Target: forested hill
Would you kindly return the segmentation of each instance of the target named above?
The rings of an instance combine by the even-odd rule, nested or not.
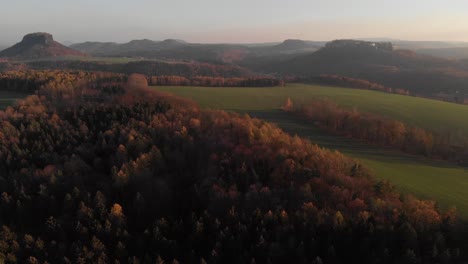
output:
[[[146,78],[138,75],[126,76],[81,75],[76,77],[87,96],[74,90],[73,86],[41,86],[39,92],[0,113],[0,250],[0,258],[8,263],[161,263],[353,263],[461,263],[466,257],[466,231],[457,223],[455,210],[441,213],[434,202],[421,200],[398,194],[389,183],[375,181],[371,173],[359,163],[340,154],[322,149],[299,137],[292,137],[271,124],[245,116],[218,111],[202,111],[192,102],[148,90]]]
[[[367,42],[351,40],[337,40],[329,43],[324,47],[313,53],[298,55],[292,58],[271,58],[246,61],[243,65],[255,71],[276,74],[280,76],[297,76],[307,78],[314,77],[325,74],[330,75],[337,75],[366,80],[386,86],[408,90],[413,94],[429,95],[446,94],[468,94],[468,66],[461,61],[450,60],[418,54],[413,51],[394,49],[390,43]]]

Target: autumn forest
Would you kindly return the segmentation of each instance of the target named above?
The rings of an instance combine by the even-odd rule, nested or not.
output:
[[[173,78],[103,73],[56,71],[3,72],[0,76],[0,86],[7,89],[36,93],[1,111],[0,144],[0,253],[7,263],[314,263],[460,263],[465,259],[466,227],[460,224],[455,209],[442,211],[432,202],[401,194],[388,182],[375,180],[366,166],[339,153],[323,149],[299,137],[290,136],[274,125],[245,115],[201,109],[194,102],[150,89],[147,83],[179,81]],[[377,143],[401,148],[404,141],[421,155],[444,154],[427,141],[435,139],[423,131],[390,121],[380,122],[379,129],[388,129],[392,133],[382,138],[372,137],[372,125],[378,119],[344,111],[329,103],[320,102],[302,109],[285,109],[315,120],[337,133],[347,133]],[[318,109],[327,109],[328,116],[316,115]]]

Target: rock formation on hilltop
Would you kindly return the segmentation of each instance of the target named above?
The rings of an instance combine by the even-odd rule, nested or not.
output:
[[[67,47],[55,41],[54,40],[52,35],[47,33],[32,33],[24,36],[22,41],[0,52],[0,57],[27,59],[33,59],[51,57],[74,56],[85,56],[85,54],[75,50]]]

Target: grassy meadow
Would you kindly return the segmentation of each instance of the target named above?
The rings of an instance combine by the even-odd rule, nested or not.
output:
[[[264,88],[222,88],[200,87],[154,87],[158,90],[193,99],[205,108],[229,110],[248,114],[275,123],[289,133],[309,138],[312,142],[324,147],[337,150],[360,160],[372,170],[378,179],[388,179],[402,191],[414,194],[419,197],[436,200],[442,209],[446,209],[452,206],[456,206],[460,215],[468,220],[468,197],[466,193],[468,186],[468,169],[447,162],[430,160],[422,157],[410,155],[397,151],[365,144],[356,140],[330,135],[320,130],[299,118],[278,110],[289,96],[295,104],[302,104],[314,99],[321,98],[333,100],[342,106],[357,109],[362,112],[370,112],[375,113],[428,129],[441,132],[448,131],[457,131],[457,133],[468,133],[468,106],[454,104],[427,99],[362,90],[311,85],[301,85],[295,84],[284,87]]]

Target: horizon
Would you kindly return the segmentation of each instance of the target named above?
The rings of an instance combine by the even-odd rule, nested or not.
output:
[[[286,39],[298,39],[316,41],[329,41],[335,39],[355,39],[384,38],[413,41],[468,42],[468,22],[464,10],[468,10],[468,1],[454,0],[448,5],[435,0],[406,2],[402,0],[396,0],[389,3],[380,1],[358,0],[352,3],[335,0],[323,2],[296,0],[285,3],[278,0],[269,1],[263,0],[250,1],[242,0],[232,3],[222,3],[212,0],[204,0],[194,3],[186,0],[172,1],[162,0],[157,3],[147,0],[141,0],[131,3],[120,1],[103,0],[99,2],[88,0],[72,3],[55,0],[47,0],[40,2],[25,0],[5,3],[4,9],[9,11],[0,18],[0,29],[3,33],[1,45],[12,45],[20,41],[25,34],[36,32],[47,32],[52,34],[58,42],[75,43],[90,41],[123,43],[136,39],[162,40],[167,39],[180,39],[193,43],[229,43],[246,44],[280,42]]]
[[[275,41],[255,42],[193,42],[185,39],[169,38],[162,39],[140,38],[131,39],[120,41],[92,40],[87,40],[77,41],[77,42],[59,39],[53,33],[45,31],[39,31],[33,32],[26,33],[17,40],[17,41],[9,43],[4,43],[0,42],[0,47],[7,47],[12,46],[20,42],[23,38],[25,36],[29,34],[40,33],[44,33],[51,34],[54,40],[64,45],[69,46],[75,44],[90,42],[94,42],[124,44],[128,43],[132,41],[144,40],[148,40],[157,42],[161,42],[167,40],[172,40],[181,41],[185,42],[189,44],[212,44],[251,45],[256,45],[269,44],[273,45],[282,43],[288,40],[297,40],[309,42],[330,42],[336,40],[355,40],[373,42],[389,42],[393,43],[398,42],[435,42],[455,44],[468,44],[468,41],[446,40],[426,40],[424,39],[420,40],[398,39],[391,38],[385,37],[361,37],[339,38],[335,38],[323,40],[306,39],[292,38],[286,38]]]

